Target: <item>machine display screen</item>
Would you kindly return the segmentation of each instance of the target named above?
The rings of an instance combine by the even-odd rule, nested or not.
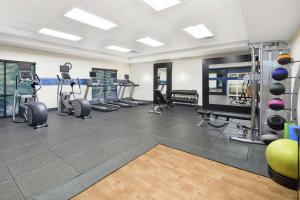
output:
[[[69,66],[63,65],[61,65],[60,68],[60,72],[69,72]]]
[[[96,77],[96,72],[90,72],[90,77],[93,77],[91,78]]]

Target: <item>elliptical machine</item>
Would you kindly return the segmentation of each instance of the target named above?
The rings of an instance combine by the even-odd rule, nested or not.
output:
[[[20,64],[20,72],[19,76],[20,77],[16,76],[16,87],[14,93],[13,110],[12,115],[13,113],[13,121],[17,123],[23,123],[27,122],[27,124],[35,129],[48,126],[47,121],[48,117],[48,113],[47,108],[45,104],[38,101],[37,91],[38,91],[43,87],[37,74],[36,73],[34,77],[31,71],[31,65],[25,64]],[[29,83],[32,89],[32,93],[27,95],[20,94],[19,89],[20,85],[25,83]],[[36,88],[37,85],[40,88]]]
[[[74,86],[76,83],[72,79],[69,73],[69,72],[72,68],[72,64],[70,63],[64,63],[66,64],[60,66],[61,79],[58,74],[57,77],[59,82],[57,90],[57,96],[58,114],[61,115],[73,115],[76,117],[84,119],[89,118],[91,118],[90,114],[91,110],[91,106],[88,100],[84,99],[80,99],[75,97],[75,94],[81,94],[81,88],[79,79],[77,79],[77,83],[79,88],[79,92],[74,92]],[[64,92],[63,90],[63,86],[67,84],[71,85],[71,91],[69,92]]]

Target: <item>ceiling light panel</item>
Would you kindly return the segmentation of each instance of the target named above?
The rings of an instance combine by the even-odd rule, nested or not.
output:
[[[181,1],[179,0],[142,0],[150,6],[157,11],[160,11],[176,5],[181,3]]]
[[[145,37],[145,38],[138,39],[137,41],[144,44],[154,47],[164,46],[164,44],[156,40],[149,37]]]
[[[112,50],[124,53],[131,52],[132,50],[126,48],[113,45],[109,46],[108,46],[105,48]]]
[[[74,41],[78,41],[82,39],[83,38],[75,35],[74,35],[54,30],[45,28],[44,28],[40,30],[39,29],[38,33],[46,35],[55,37],[68,40]]]
[[[205,38],[210,37],[214,36],[213,35],[209,29],[203,24],[198,24],[200,25],[192,26],[188,27],[183,29],[183,30],[197,39]]]
[[[105,19],[101,18],[97,16],[77,8],[73,8],[73,9],[67,12],[64,16],[69,18],[89,25],[103,30],[108,30],[117,26],[116,24]]]

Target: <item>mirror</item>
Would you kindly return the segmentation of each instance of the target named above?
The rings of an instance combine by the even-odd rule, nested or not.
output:
[[[235,56],[230,56],[226,57],[203,59],[203,108],[207,109],[225,111],[239,112],[244,113],[249,113],[251,109],[251,104],[252,88],[250,79],[251,65],[251,55],[239,55]]]
[[[165,94],[166,96],[166,92],[167,76],[167,68],[163,67],[165,68],[159,68],[158,71],[157,82],[158,80],[158,88],[164,96]]]
[[[251,106],[251,90],[252,92],[250,81],[251,63],[247,62],[242,62],[238,63],[214,64],[209,65],[209,104],[216,104],[236,106]]]
[[[153,88],[156,89],[160,90],[165,99],[168,100],[171,98],[172,84],[172,63],[170,62],[166,63],[158,63],[154,64],[154,71]],[[154,92],[153,100],[154,98],[154,104],[155,102],[156,104],[155,99],[157,99]]]

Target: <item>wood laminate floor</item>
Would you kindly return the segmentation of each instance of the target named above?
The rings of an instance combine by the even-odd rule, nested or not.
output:
[[[113,173],[73,198],[73,200],[126,200],[141,199],[145,200],[158,199],[178,200],[189,199],[221,200],[225,199],[232,200],[236,199],[239,200],[290,200],[298,198],[295,191],[287,189],[279,185],[268,178],[251,173],[228,166],[162,145],[157,146]]]

